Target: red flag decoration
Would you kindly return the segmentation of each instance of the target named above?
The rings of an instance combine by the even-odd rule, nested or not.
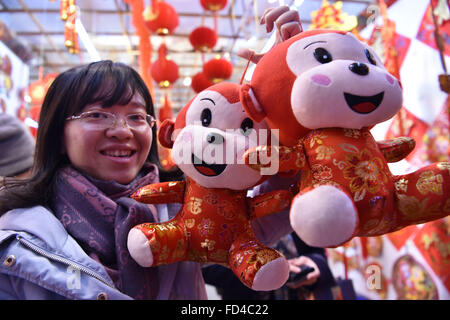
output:
[[[445,286],[448,291],[450,291],[450,218],[447,218],[425,224],[423,228],[418,232],[414,238],[414,243],[429,266],[439,278]]]

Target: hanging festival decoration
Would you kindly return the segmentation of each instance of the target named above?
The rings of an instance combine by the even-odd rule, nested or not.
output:
[[[158,154],[162,167],[167,171],[168,171],[176,167],[176,165],[173,160],[172,155],[172,149],[163,147],[158,140]],[[162,105],[158,111],[158,124],[162,123],[165,119],[173,119],[173,114],[172,109],[171,102],[167,93],[161,98]]]
[[[227,0],[200,0],[200,2],[202,6],[205,10],[214,11],[219,11],[223,9],[227,4]]]
[[[231,62],[226,59],[219,56],[215,57],[204,64],[203,69],[204,74],[214,83],[217,83],[230,78],[232,74],[233,68]]]
[[[178,15],[175,9],[169,4],[163,1],[157,0],[153,0],[151,5],[145,8],[143,15],[144,20],[147,27],[150,31],[157,34],[162,36],[170,34],[178,27],[179,21]]]
[[[70,54],[78,54],[79,52],[78,34],[75,27],[76,17],[77,13],[75,0],[62,0],[60,4],[60,17],[62,21],[65,21],[64,30],[64,35],[65,39],[64,44],[69,50]]]
[[[189,36],[189,40],[195,51],[198,51],[203,53],[207,52],[211,52],[217,42],[218,38],[216,31],[208,27],[202,26],[196,28],[191,32]]]
[[[151,94],[154,95],[153,90],[153,84],[151,79],[150,70],[151,59],[152,51],[152,46],[150,40],[150,32],[146,26],[145,23],[142,12],[144,11],[144,4],[143,0],[123,0],[130,5],[132,17],[132,22],[139,40],[138,48],[139,52],[138,65],[140,74],[147,86]]]
[[[159,109],[158,112],[158,119],[161,123],[162,122],[167,119],[171,119],[173,118],[173,114],[170,100],[167,93],[161,98],[162,105]]]
[[[198,93],[211,86],[214,84],[204,73],[204,72],[201,71],[194,75],[192,78],[191,86],[193,90],[197,93]]]
[[[310,24],[309,29],[334,29],[346,31],[349,31],[353,29],[357,26],[357,20],[356,16],[350,16],[342,11],[342,1],[338,1],[333,4],[329,4],[328,0],[323,0],[321,8],[311,13],[312,23]]]
[[[43,77],[41,75],[38,80],[32,83],[28,86],[28,95],[30,96],[31,100],[31,105],[41,105],[43,102],[48,89],[55,78],[56,78],[57,74],[55,73],[50,73]]]
[[[167,57],[167,46],[163,43],[158,50],[158,59],[152,63],[151,68],[151,75],[154,81],[158,84],[160,88],[168,88],[178,79],[179,75],[179,70],[178,65]]]
[[[218,25],[217,16],[217,11],[219,11],[223,9],[227,4],[227,0],[200,0],[200,3],[203,8],[207,11],[211,11],[213,16],[214,22],[214,31],[218,32],[217,31],[217,23]]]

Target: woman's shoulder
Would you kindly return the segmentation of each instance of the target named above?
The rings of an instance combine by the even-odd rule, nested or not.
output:
[[[33,206],[35,207],[14,209],[3,214],[0,218],[0,233],[11,232],[16,233],[18,232],[39,238],[49,246],[52,247],[57,247],[66,242],[67,240],[68,234],[61,222],[57,219],[49,209],[42,206]]]
[[[60,221],[45,207],[34,207],[25,209],[15,209],[4,214],[0,219],[0,256],[2,260],[0,267],[0,295],[6,285],[13,285],[20,294],[16,295],[18,299],[26,299],[29,294],[36,292],[43,297],[47,295],[48,291],[52,292],[59,296],[71,299],[94,299],[103,292],[112,299],[125,299],[130,298],[118,292],[103,266],[89,257],[64,228]]]

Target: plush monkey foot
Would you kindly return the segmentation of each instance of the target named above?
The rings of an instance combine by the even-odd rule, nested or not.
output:
[[[269,262],[262,266],[258,272],[257,272],[253,281],[252,289],[258,291],[266,291],[275,290],[279,288],[287,282],[289,275],[289,265],[285,257],[279,257]]]
[[[309,189],[307,189],[293,199],[290,212],[290,219],[291,225],[299,237],[306,243],[311,246],[318,247],[335,247],[340,245],[351,239],[357,228],[359,220],[357,211],[352,200],[347,194],[336,187],[329,185],[325,185]]]
[[[153,262],[153,255],[150,247],[147,238],[142,231],[132,228],[128,235],[127,245],[129,252],[132,257],[140,266],[144,267],[148,267],[152,266]]]

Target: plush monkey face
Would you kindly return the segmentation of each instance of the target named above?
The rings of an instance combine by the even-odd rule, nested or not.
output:
[[[362,43],[349,33],[344,35],[335,33],[317,35],[305,38],[295,42],[288,48],[286,59],[288,67],[296,76],[291,93],[291,104],[292,110],[298,122],[303,126],[310,129],[333,127],[353,128],[358,129],[376,124],[389,119],[399,111],[402,101],[402,92],[399,82],[387,72],[382,63],[370,47]]]
[[[199,93],[179,115],[181,123],[177,117],[177,123],[175,127],[172,155],[175,162],[184,173],[202,186],[209,188],[226,188],[236,190],[243,190],[258,184],[262,177],[259,171],[254,170],[243,164],[243,154],[248,148],[267,143],[260,134],[262,130],[269,132],[268,126],[263,122],[257,123],[250,119],[243,109],[239,99],[239,85],[230,83],[222,83],[213,86]]]
[[[252,119],[258,120],[265,119],[272,129],[279,129],[280,143],[286,145],[294,145],[311,129],[338,127],[357,129],[374,125],[390,118],[402,107],[402,91],[399,82],[387,72],[382,63],[371,48],[358,40],[350,33],[327,30],[313,30],[300,33],[271,49],[257,64],[250,84],[243,85],[241,91],[241,100],[246,111]]]

